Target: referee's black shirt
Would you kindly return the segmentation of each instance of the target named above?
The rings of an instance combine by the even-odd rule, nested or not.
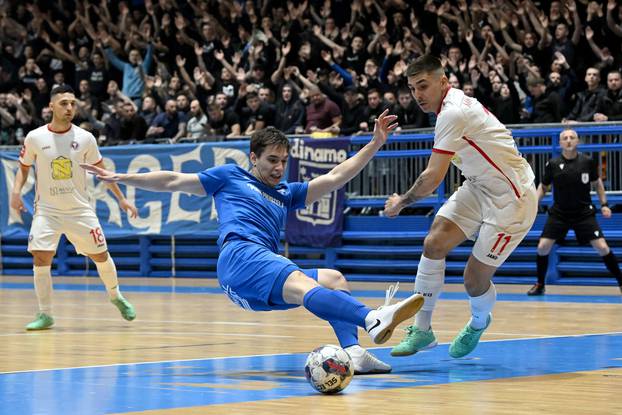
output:
[[[546,186],[553,185],[554,204],[551,209],[551,213],[569,220],[576,219],[591,215],[595,213],[595,209],[591,202],[591,182],[599,178],[597,162],[591,158],[583,154],[579,153],[577,157],[573,159],[567,159],[562,156],[552,159],[546,164],[544,174],[541,183]]]

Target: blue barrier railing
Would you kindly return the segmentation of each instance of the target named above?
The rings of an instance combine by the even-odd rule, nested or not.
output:
[[[382,218],[350,215],[346,221],[343,247],[325,249],[285,246],[283,251],[304,267],[336,267],[343,270],[349,278],[370,281],[412,281],[423,241],[433,216],[402,217],[389,223]],[[171,238],[162,236],[140,236],[109,240],[109,248],[116,262],[121,276],[169,277],[173,274],[179,277],[215,277],[216,233],[196,235],[192,240],[177,237],[173,248]],[[433,138],[432,133],[405,133],[391,137],[385,147],[362,173],[348,187],[349,198],[346,205],[351,208],[381,208],[388,194],[405,191],[424,168],[431,150]],[[611,204],[622,204],[622,125],[576,127],[579,134],[587,138],[579,150],[597,155]],[[588,247],[562,247],[552,252],[548,277],[551,282],[609,284],[614,280],[608,278],[568,277],[590,269],[593,275],[606,276],[606,271]],[[558,153],[557,138],[563,127],[514,129],[513,134],[520,150],[534,167],[537,177],[547,159]],[[524,243],[502,268],[499,277],[504,282],[531,282],[535,273],[535,246],[543,221],[542,216]],[[25,249],[27,235],[3,240],[0,249],[3,273],[11,275],[32,275],[31,258]],[[95,275],[95,268],[75,253],[73,248],[64,240],[60,245],[54,264],[56,275]],[[436,210],[460,182],[457,170],[452,169],[435,194],[418,202],[416,205]],[[456,248],[448,268],[447,282],[459,282],[470,247]],[[616,220],[606,222],[605,235],[611,236],[610,246],[622,247],[622,227],[615,213]],[[368,142],[369,136],[351,137],[353,150]],[[373,258],[374,254],[394,255],[386,258]],[[552,196],[543,198],[543,204],[551,204]]]

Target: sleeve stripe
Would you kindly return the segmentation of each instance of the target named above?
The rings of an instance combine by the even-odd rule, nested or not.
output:
[[[444,150],[436,148],[433,148],[432,151],[433,152],[442,154],[453,155],[455,154],[455,152]]]

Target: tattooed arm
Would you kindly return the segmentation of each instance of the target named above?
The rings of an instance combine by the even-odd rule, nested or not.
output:
[[[402,209],[415,202],[429,195],[440,185],[446,174],[450,164],[453,154],[437,152],[432,152],[426,168],[419,176],[411,188],[403,195],[395,193],[385,202],[384,214],[389,217],[394,217],[398,215]]]

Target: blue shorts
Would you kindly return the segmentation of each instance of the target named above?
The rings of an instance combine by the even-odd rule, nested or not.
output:
[[[288,259],[271,251],[267,248],[254,242],[238,239],[227,241],[224,245],[219,256],[217,266],[217,274],[220,285],[231,301],[243,308],[256,311],[284,310],[298,307],[298,305],[285,303],[282,294],[284,284],[289,275],[295,271],[300,271],[317,281],[318,269],[302,269]]]

